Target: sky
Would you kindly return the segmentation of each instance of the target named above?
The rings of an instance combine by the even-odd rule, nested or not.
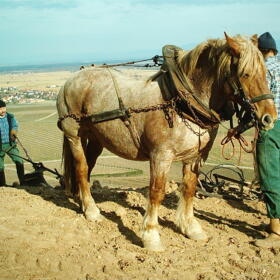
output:
[[[81,62],[90,63],[114,60],[132,61],[149,58],[161,53],[162,47],[167,44],[177,45],[185,49],[189,49],[210,38],[224,38],[224,30],[231,36],[238,34],[247,35],[260,34],[269,31],[278,42],[278,48],[280,48],[280,0],[241,0],[237,1],[229,0],[101,0],[0,0],[0,65],[33,64],[43,64]]]

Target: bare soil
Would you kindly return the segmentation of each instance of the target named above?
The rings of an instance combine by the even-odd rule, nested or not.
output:
[[[143,248],[141,242],[141,226],[145,209],[147,187],[134,187],[128,184],[121,187],[103,186],[96,180],[92,192],[104,218],[102,222],[88,222],[84,217],[77,203],[65,197],[62,190],[54,185],[49,187],[44,186],[30,187],[0,187],[1,216],[0,221],[0,280],[59,279],[92,280],[118,279],[177,280],[186,279],[190,280],[215,279],[280,279],[280,249],[260,249],[253,245],[253,239],[266,237],[264,226],[268,221],[264,204],[258,200],[226,200],[218,198],[207,198],[200,195],[195,199],[195,214],[209,237],[208,242],[199,242],[190,240],[181,234],[174,223],[178,192],[177,184],[171,183],[160,211],[159,221],[161,234],[166,250],[160,253],[150,252]],[[141,175],[137,178],[141,182]]]
[[[56,280],[60,279],[81,280],[130,280],[134,279],[153,280],[210,280],[221,279],[280,280],[280,249],[259,249],[251,243],[257,238],[266,237],[265,226],[268,221],[264,204],[261,200],[226,200],[214,197],[206,198],[200,195],[195,200],[195,214],[209,237],[208,242],[198,242],[190,240],[181,234],[174,223],[178,191],[175,183],[181,179],[181,167],[178,163],[172,166],[169,178],[172,182],[159,213],[160,233],[165,246],[165,251],[161,253],[150,252],[143,248],[141,242],[141,227],[145,210],[147,186],[149,181],[149,168],[147,164],[123,161],[118,158],[99,158],[94,173],[105,177],[92,177],[92,180],[100,180],[91,191],[105,219],[98,223],[89,222],[85,219],[77,203],[65,197],[62,190],[56,187],[58,181],[49,174],[44,175],[51,187],[0,187],[0,280]],[[56,127],[57,116],[51,115],[55,110],[55,105],[44,108],[23,106],[17,107],[9,106],[16,115],[20,124],[20,137],[34,161],[53,160],[45,163],[48,168],[59,168],[60,164],[55,160],[61,157],[61,136]],[[37,73],[1,75],[0,87],[13,86],[21,88],[43,89],[50,85],[62,85],[71,74],[70,72],[54,73]],[[210,163],[221,163],[220,141],[225,133],[220,133],[209,159]],[[6,166],[7,181],[11,184],[16,178],[14,164]],[[245,176],[252,178],[252,156],[243,155],[242,161],[251,173]],[[125,177],[119,176],[124,173],[132,173],[142,169],[142,174]],[[147,72],[131,71],[131,75],[151,74]],[[27,172],[33,171],[31,165],[26,165]],[[117,173],[115,177],[111,173]]]

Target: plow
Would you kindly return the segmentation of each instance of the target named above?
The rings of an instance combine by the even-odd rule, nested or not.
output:
[[[242,169],[235,165],[231,164],[218,164],[207,172],[200,171],[197,190],[200,195],[208,197],[215,197],[225,199],[231,199],[235,200],[246,199],[252,200],[261,198],[261,191],[257,188],[252,188],[252,184],[246,181]],[[34,170],[24,175],[23,185],[28,186],[50,186],[44,177],[44,173],[47,172],[53,174],[58,181],[61,187],[64,187],[63,175],[59,173],[56,168],[52,169],[46,166],[41,162],[36,162],[32,160],[26,149],[17,136],[17,142],[21,147],[25,154],[25,156],[15,155],[18,157],[31,164]],[[6,154],[13,155],[10,151],[16,144],[14,144],[9,150],[5,151]]]
[[[34,170],[32,172],[28,173],[25,174],[23,180],[23,185],[30,186],[45,186],[49,185],[45,179],[44,176],[44,172],[48,172],[54,175],[59,182],[62,187],[63,185],[63,175],[60,174],[56,168],[55,169],[51,169],[47,167],[41,162],[36,162],[32,160],[28,153],[26,149],[21,142],[18,137],[16,137],[18,145],[19,144],[20,145],[26,156],[26,157],[21,156],[12,154],[10,151],[16,144],[12,145],[10,149],[4,152],[7,154],[16,156],[27,162],[31,164]]]
[[[207,173],[200,171],[200,174],[198,182],[198,190],[202,195],[207,196],[221,198],[226,199],[239,200],[246,199],[250,200],[259,199],[262,197],[262,193],[259,187],[255,187],[254,180],[252,183],[245,180],[244,174],[241,168],[235,165],[231,164],[218,164],[208,171]]]

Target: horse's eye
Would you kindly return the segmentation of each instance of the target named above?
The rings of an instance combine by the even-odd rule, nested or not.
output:
[[[248,79],[250,75],[247,73],[246,72],[243,76],[243,78],[247,79],[247,77]]]

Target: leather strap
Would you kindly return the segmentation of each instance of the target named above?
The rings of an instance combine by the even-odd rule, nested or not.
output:
[[[255,103],[263,100],[270,99],[274,99],[274,95],[272,94],[262,94],[264,95],[257,96],[251,99],[250,101],[251,103]]]

